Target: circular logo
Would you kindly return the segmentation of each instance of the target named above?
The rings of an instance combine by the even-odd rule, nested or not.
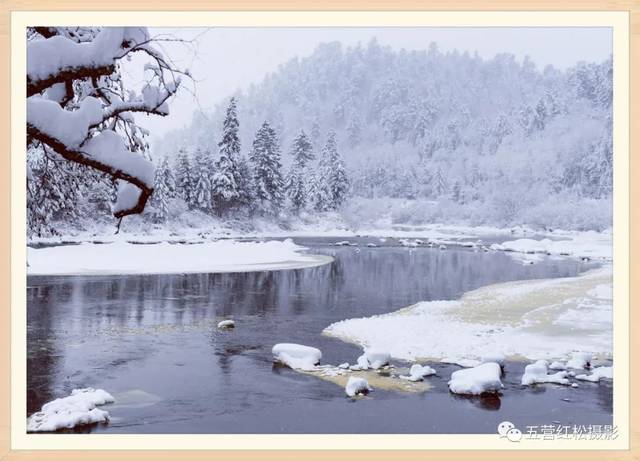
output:
[[[509,421],[502,421],[498,426],[497,431],[501,438],[503,437],[507,437],[508,432],[513,429],[515,429],[515,425]]]

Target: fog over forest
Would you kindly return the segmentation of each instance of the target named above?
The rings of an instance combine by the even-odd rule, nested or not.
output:
[[[211,220],[240,221],[249,226],[255,217],[294,227],[299,217],[337,220],[353,226],[385,220],[397,224],[443,223],[504,226],[525,225],[536,228],[605,229],[611,226],[612,160],[612,60],[579,63],[564,70],[537,67],[532,60],[504,53],[488,59],[466,52],[441,52],[435,42],[423,50],[396,50],[372,40],[358,46],[345,46],[338,42],[321,43],[311,55],[292,59],[246,90],[231,94],[211,111],[195,113],[192,125],[163,134],[147,153],[157,165],[155,193],[143,216],[127,218],[132,226],[147,222],[180,225]],[[46,235],[55,229],[51,222],[80,227],[93,223],[110,226],[109,211],[115,188],[110,180],[98,178],[86,188],[86,176],[79,175],[73,188],[58,184],[54,174],[45,190],[39,190],[39,204],[48,203],[46,217],[33,210],[30,228],[33,234]],[[235,106],[232,115],[238,155],[225,155],[224,137],[228,134],[231,96]],[[41,155],[31,155],[30,162],[35,176],[46,173]],[[259,179],[256,149],[266,152],[267,170]],[[64,175],[62,181],[69,182],[74,176]]]

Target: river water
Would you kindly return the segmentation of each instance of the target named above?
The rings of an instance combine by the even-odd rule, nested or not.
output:
[[[251,273],[99,276],[28,276],[27,336],[28,414],[38,410],[44,403],[81,387],[103,388],[115,396],[116,404],[105,406],[112,418],[109,424],[77,429],[81,432],[136,433],[495,433],[498,423],[508,419],[518,426],[551,424],[612,424],[612,383],[583,383],[578,390],[552,384],[521,389],[522,362],[507,363],[502,396],[490,398],[465,398],[448,393],[447,381],[455,365],[434,364],[439,376],[428,378],[433,387],[423,394],[376,390],[369,397],[354,401],[345,397],[344,390],[332,383],[272,364],[271,347],[278,342],[293,342],[318,347],[323,351],[323,363],[355,362],[360,348],[320,334],[327,325],[340,320],[390,312],[423,300],[455,299],[465,292],[488,284],[524,279],[574,276],[594,265],[568,259],[548,259],[528,266],[501,252],[476,252],[462,248],[403,248],[392,240],[382,243],[377,239],[349,239],[359,247],[336,247],[331,244],[338,239],[296,238],[294,242],[309,247],[310,252],[331,255],[335,262],[315,268]],[[236,320],[236,329],[221,331],[215,325],[227,317]],[[364,247],[370,241],[382,246],[375,248]]]

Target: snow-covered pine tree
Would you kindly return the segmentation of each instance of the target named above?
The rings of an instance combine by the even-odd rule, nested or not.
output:
[[[233,206],[237,206],[240,195],[239,186],[239,181],[240,141],[238,136],[239,124],[237,116],[236,102],[235,98],[231,98],[223,124],[223,135],[221,140],[218,145],[220,149],[220,157],[216,165],[216,171],[211,180],[212,194],[215,204],[215,208],[219,216]]]
[[[434,187],[436,196],[441,196],[447,193],[448,187],[446,179],[442,169],[439,165],[435,174],[434,179]]]
[[[296,212],[305,207],[307,203],[308,187],[307,183],[309,175],[307,168],[307,164],[315,158],[312,149],[312,144],[303,129],[300,134],[294,140],[291,153],[293,161],[290,171],[286,178],[285,185],[285,189],[293,208]]]
[[[168,158],[165,156],[160,164],[156,169],[154,183],[154,192],[151,198],[151,201],[154,208],[154,217],[157,222],[164,222],[167,220],[169,213],[169,200],[175,196],[176,191],[175,180],[169,164]]]
[[[180,149],[177,157],[176,172],[176,193],[178,197],[182,198],[189,209],[193,209],[195,206],[194,193],[194,187],[195,187],[193,174],[190,160],[188,155],[184,149]]]
[[[345,166],[338,153],[336,141],[336,136],[334,132],[330,132],[326,143],[323,149],[320,164],[316,175],[315,196],[316,201],[315,208],[321,210],[334,210],[340,207],[346,198],[349,187],[349,180],[347,176]]]
[[[314,210],[321,212],[326,211],[330,209],[331,196],[330,195],[330,189],[328,185],[328,181],[324,181],[323,172],[326,171],[322,157],[317,169],[311,177],[309,187],[309,200],[312,205]]]
[[[195,186],[193,192],[193,202],[196,208],[202,211],[207,212],[212,211],[213,201],[211,178],[212,176],[211,171],[212,167],[210,158],[210,154],[198,149],[196,153],[195,166],[193,173],[193,177]]]
[[[256,208],[259,213],[265,215],[277,215],[282,207],[284,199],[284,184],[281,173],[280,152],[277,136],[274,129],[265,121],[256,134],[250,156],[250,160],[252,164],[256,203]]]
[[[255,196],[252,171],[248,161],[245,156],[240,156],[238,164],[238,190],[239,194],[238,199],[238,206],[248,211],[249,213],[253,213]]]

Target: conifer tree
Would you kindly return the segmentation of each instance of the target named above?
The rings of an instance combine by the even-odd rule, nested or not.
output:
[[[169,165],[168,158],[164,156],[164,159],[156,170],[154,181],[154,191],[152,197],[152,204],[155,208],[154,217],[159,222],[164,222],[167,220],[169,213],[169,199],[175,197],[176,189],[174,177]]]
[[[216,209],[219,215],[221,215],[230,208],[237,205],[240,197],[239,184],[240,141],[238,136],[239,124],[237,116],[236,103],[235,98],[231,98],[223,125],[223,133],[222,140],[218,143],[219,149],[220,157],[216,165],[216,171],[211,180],[212,194]]]
[[[195,169],[193,177],[194,181],[193,200],[194,207],[205,212],[211,212],[213,204],[213,199],[211,181],[211,171],[212,167],[210,161],[210,155],[198,149],[195,160]]]
[[[195,186],[191,163],[187,154],[182,148],[178,153],[176,169],[176,194],[185,201],[186,204],[189,209],[193,209],[195,204],[194,195],[194,190]]]
[[[313,154],[311,143],[303,129],[293,143],[291,155],[293,156],[293,162],[289,173],[285,182],[285,189],[290,200],[294,210],[298,211],[306,206],[307,202],[309,173],[306,165],[315,158]]]
[[[315,208],[319,210],[333,210],[339,208],[343,203],[346,198],[349,187],[349,182],[344,164],[339,155],[336,142],[336,137],[334,132],[330,132],[326,143],[323,149],[322,156],[316,177],[315,194]]]
[[[253,181],[257,209],[261,214],[270,215],[277,215],[282,207],[284,199],[284,184],[281,173],[280,150],[277,137],[273,128],[265,121],[256,134],[253,145],[250,157],[253,171]]]

